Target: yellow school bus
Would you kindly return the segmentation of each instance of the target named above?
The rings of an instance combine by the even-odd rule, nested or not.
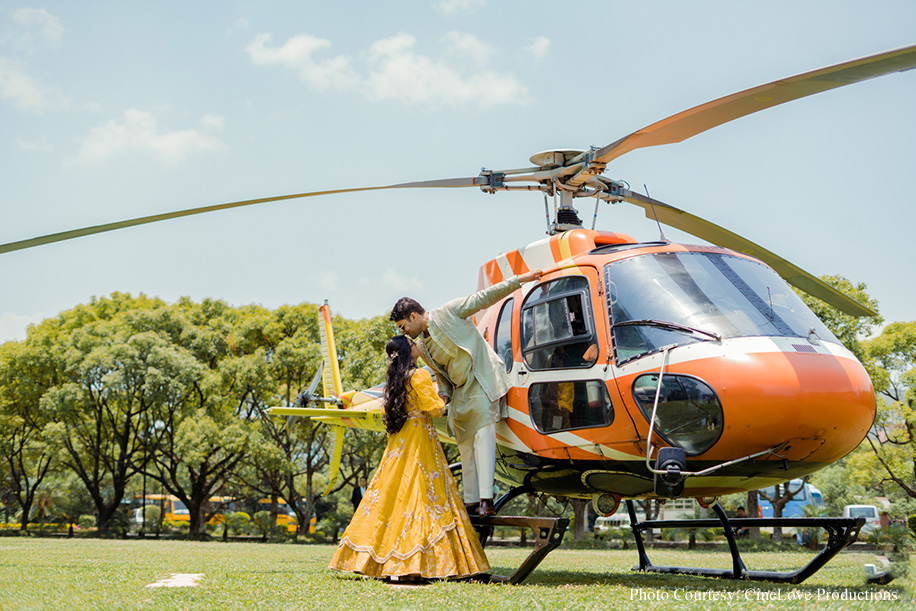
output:
[[[135,495],[132,505],[131,516],[131,521],[136,524],[140,524],[143,519],[143,506],[156,506],[161,508],[161,521],[184,522],[190,522],[190,512],[186,505],[174,495],[152,494],[147,494],[145,498],[141,495]],[[225,511],[232,510],[232,499],[228,497],[221,497],[215,496],[210,498],[208,502],[210,506],[223,505],[222,509],[208,520],[208,524],[214,525],[225,522]],[[204,509],[209,511],[208,506]]]
[[[190,515],[187,506],[179,499],[173,495],[153,494],[148,494],[144,497],[141,495],[135,495],[132,503],[131,516],[131,521],[136,524],[140,524],[144,521],[143,512],[145,506],[155,506],[161,508],[161,519],[163,522],[168,521],[178,522],[185,521],[190,521]]]
[[[284,499],[277,499],[277,524],[278,528],[285,528],[289,532],[295,532],[298,528],[298,520],[296,514]],[[256,511],[270,511],[271,500],[266,498],[258,501],[257,507]],[[309,532],[314,533],[317,520],[313,517],[310,521],[309,526]]]

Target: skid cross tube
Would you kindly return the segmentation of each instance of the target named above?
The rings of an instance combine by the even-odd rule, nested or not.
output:
[[[865,522],[865,518],[741,518],[729,519],[719,504],[711,506],[719,519],[672,520],[659,520],[638,522],[635,507],[631,499],[626,502],[639,557],[639,565],[634,570],[649,572],[683,574],[722,578],[797,584],[802,582],[820,569],[840,551],[855,541],[858,534]],[[825,547],[807,564],[798,570],[789,572],[753,571],[747,569],[740,555],[735,537],[736,527],[818,527],[826,529],[829,536]],[[732,570],[695,567],[654,566],[648,557],[642,535],[644,531],[655,528],[723,528],[733,563]]]

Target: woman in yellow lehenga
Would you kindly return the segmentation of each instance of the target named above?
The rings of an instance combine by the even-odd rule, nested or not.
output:
[[[481,573],[489,569],[489,564],[471,524],[442,450],[431,418],[441,416],[445,409],[428,371],[416,367],[419,352],[415,344],[405,336],[395,336],[385,347],[390,360],[386,378],[384,419],[388,435],[388,442],[380,464],[336,551],[329,568],[377,577],[460,578]]]

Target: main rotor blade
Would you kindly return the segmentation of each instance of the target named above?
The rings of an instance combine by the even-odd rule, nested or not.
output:
[[[647,218],[652,219],[657,215],[659,221],[721,247],[732,249],[756,257],[767,264],[789,283],[803,291],[825,302],[841,311],[854,316],[878,316],[878,314],[859,302],[765,248],[745,238],[711,222],[659,201],[627,190],[623,195],[625,201],[643,208]]]
[[[363,187],[310,192],[240,201],[201,207],[131,219],[56,233],[0,245],[0,254],[95,234],[172,219],[239,207],[278,201],[326,195],[354,192],[406,188],[447,188],[478,187],[489,183],[489,176],[472,177],[423,181],[381,186]]]
[[[775,81],[720,98],[684,111],[652,124],[598,150],[592,157],[592,162],[605,163],[638,148],[679,142],[732,120],[787,102],[832,89],[891,73],[913,69],[916,65],[916,45],[843,63]]]

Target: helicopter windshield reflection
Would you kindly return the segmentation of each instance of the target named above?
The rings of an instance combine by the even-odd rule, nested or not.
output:
[[[838,341],[787,284],[772,270],[762,264],[736,256],[709,252],[668,252],[636,256],[607,264],[604,269],[609,312],[614,329],[615,351],[618,362],[656,351],[663,345],[692,343],[709,339],[701,336],[692,336],[658,323],[667,322],[728,338],[751,336],[781,336],[808,337],[812,329],[817,337],[834,342]]]

